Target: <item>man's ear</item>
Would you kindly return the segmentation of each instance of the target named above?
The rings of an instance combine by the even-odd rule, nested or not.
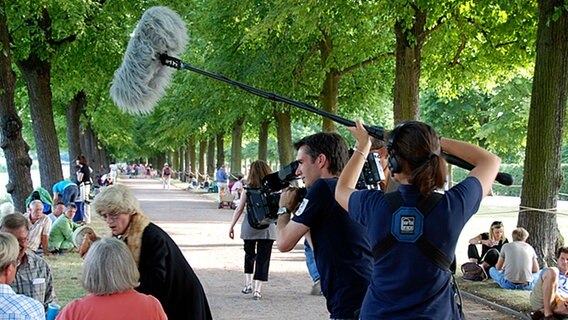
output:
[[[322,153],[320,154],[319,154],[316,160],[316,162],[319,168],[324,168],[326,167],[327,159],[326,155]]]

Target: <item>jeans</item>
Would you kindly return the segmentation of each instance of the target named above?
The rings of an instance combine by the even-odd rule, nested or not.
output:
[[[314,282],[320,279],[320,276],[317,267],[314,255],[314,253],[307,240],[305,240],[304,243],[304,248],[306,260],[306,263],[310,276]]]
[[[504,275],[504,270],[498,270],[494,267],[489,268],[489,274],[492,279],[503,289],[518,290],[532,290],[534,284],[539,277],[540,271],[536,273],[533,273],[533,279],[529,282],[525,284],[516,284],[506,279]]]

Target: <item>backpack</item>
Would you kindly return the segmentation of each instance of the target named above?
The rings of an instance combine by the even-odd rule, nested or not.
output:
[[[269,192],[263,189],[251,188],[245,188],[247,197],[247,218],[249,225],[255,229],[264,229],[276,221],[278,217],[277,213],[278,209],[278,200]]]
[[[487,279],[488,277],[483,267],[480,265],[476,263],[472,262],[467,262],[461,265],[461,269],[463,274],[463,280],[470,281],[483,281]]]
[[[170,167],[166,167],[164,170],[164,175],[171,175],[171,169]]]

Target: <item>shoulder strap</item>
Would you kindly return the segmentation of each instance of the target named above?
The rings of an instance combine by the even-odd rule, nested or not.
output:
[[[434,265],[444,270],[449,270],[452,261],[447,256],[447,255],[429,241],[423,234],[416,242],[421,251],[429,258]],[[426,197],[421,197],[418,201],[415,206],[422,214],[426,218],[433,209],[443,197],[443,195],[435,192]],[[393,248],[398,241],[390,232],[386,237],[379,241],[373,248],[373,255],[376,260]],[[385,198],[391,210],[391,214],[393,214],[401,207],[405,204],[400,192],[397,191],[385,194]]]

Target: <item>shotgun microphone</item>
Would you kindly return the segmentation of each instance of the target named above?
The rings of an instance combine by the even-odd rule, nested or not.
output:
[[[176,12],[166,7],[152,7],[145,12],[136,27],[128,44],[122,64],[115,73],[110,90],[111,97],[119,108],[130,113],[141,114],[146,114],[150,113],[169,85],[172,75],[175,70],[163,64],[160,60],[160,54],[178,55],[183,53],[188,41],[187,31],[184,21]]]
[[[355,126],[355,122],[318,108],[311,105],[256,88],[247,84],[233,80],[221,75],[196,68],[172,56],[182,54],[188,41],[186,25],[177,13],[166,7],[152,7],[145,12],[136,27],[133,35],[129,41],[123,62],[120,67],[115,73],[111,87],[110,94],[115,103],[124,111],[136,114],[147,114],[151,112],[160,98],[164,93],[171,79],[172,73],[177,69],[185,69],[235,86],[252,94],[271,100],[291,105],[322,116],[346,126]],[[448,162],[466,169],[470,170],[474,166],[459,158],[442,153]],[[384,141],[384,128],[377,126],[364,126],[371,136]],[[499,173],[495,180],[505,185],[511,185],[513,181],[512,177],[506,173]]]

